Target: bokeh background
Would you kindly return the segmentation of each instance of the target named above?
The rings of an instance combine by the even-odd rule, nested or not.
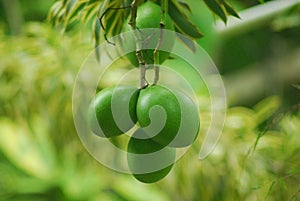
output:
[[[90,23],[74,25],[63,33],[59,27],[53,27],[47,19],[47,14],[54,0],[37,1],[31,0],[0,0],[0,200],[7,201],[100,201],[194,201],[253,200],[295,201],[300,200],[300,41],[300,5],[295,5],[276,13],[276,7],[265,13],[258,12],[259,8],[264,5],[255,0],[231,1],[240,12],[246,16],[236,27],[229,21],[225,28],[201,1],[188,0],[193,12],[190,16],[193,21],[204,32],[205,37],[196,41],[205,48],[215,62],[223,78],[227,92],[228,104],[227,116],[223,134],[213,153],[203,161],[198,160],[198,155],[201,144],[201,137],[175,165],[170,174],[160,182],[153,184],[143,184],[137,181],[130,175],[118,173],[104,167],[91,157],[81,144],[74,126],[72,114],[72,91],[76,75],[85,58],[94,49]],[[201,107],[205,108],[207,98],[203,94],[199,94]],[[201,124],[205,125],[209,116],[204,110]],[[247,16],[258,16],[254,22],[247,21]],[[184,68],[184,64],[169,60],[179,68]],[[130,69],[125,62],[122,72]],[[114,79],[107,79],[107,85],[113,84]],[[198,86],[200,93],[203,86]],[[250,14],[245,11],[253,9]]]

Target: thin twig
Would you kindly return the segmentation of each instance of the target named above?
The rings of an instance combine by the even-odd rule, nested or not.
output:
[[[106,31],[106,29],[103,23],[103,18],[106,14],[108,11],[113,10],[119,10],[131,8],[131,5],[128,5],[128,6],[113,8],[115,7],[111,7],[107,8],[99,18],[100,24],[103,30]]]
[[[159,70],[160,70],[158,65],[159,63],[159,50],[161,47],[163,41],[165,25],[166,24],[166,20],[167,4],[168,4],[167,0],[161,0],[161,8],[160,25],[160,33],[158,41],[157,46],[154,51],[153,56],[154,54],[154,67],[155,73],[154,80],[154,84],[158,84],[157,83],[159,79]]]
[[[108,34],[104,33],[104,37],[108,44],[114,45],[115,47],[115,43],[108,40],[107,35]]]
[[[103,29],[105,33],[104,32],[104,37],[107,42],[112,45],[114,45],[116,44],[108,40],[107,36],[106,29],[103,23],[103,18],[109,11],[114,10],[119,10],[131,8],[131,7],[129,4],[128,6],[120,7],[115,7],[117,8],[111,7],[107,8],[102,14],[99,18],[101,28]]]
[[[141,42],[137,34],[137,31],[135,30],[138,30],[136,26],[137,8],[139,1],[140,0],[134,0],[131,4],[131,12],[129,24],[134,32],[134,35],[136,43],[136,55],[139,62],[140,72],[140,88],[145,88],[146,84],[146,63],[142,55],[141,44]]]

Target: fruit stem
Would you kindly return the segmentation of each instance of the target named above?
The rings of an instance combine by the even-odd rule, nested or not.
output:
[[[158,65],[156,64],[159,63],[159,51],[158,51],[161,47],[162,42],[164,35],[164,30],[166,22],[166,14],[167,10],[168,0],[161,0],[161,8],[160,25],[160,34],[158,42],[153,54],[154,54],[154,69],[155,71],[154,84],[158,84],[157,83],[159,79],[159,70],[160,70]]]
[[[129,24],[134,32],[134,36],[136,44],[136,55],[139,62],[140,72],[140,88],[144,88],[146,85],[146,65],[145,61],[142,56],[141,51],[141,40],[139,39],[136,25],[137,9],[138,6],[141,0],[133,0],[131,4],[131,12]]]

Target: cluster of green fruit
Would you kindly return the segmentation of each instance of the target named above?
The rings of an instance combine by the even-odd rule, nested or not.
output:
[[[88,119],[89,125],[91,129],[96,135],[112,139],[117,136],[127,133],[136,125],[136,130],[130,137],[127,147],[127,160],[128,166],[134,177],[140,181],[146,183],[153,183],[165,177],[170,171],[176,159],[176,148],[186,147],[192,144],[196,139],[199,129],[199,120],[198,109],[192,99],[180,91],[172,90],[159,85],[141,86],[141,90],[135,87],[123,85],[107,88],[99,92],[95,97],[90,105]],[[163,50],[172,50],[175,40],[175,33],[162,36],[161,27],[161,7],[151,1],[147,1],[137,8],[136,24],[138,37],[141,44],[141,56],[146,64],[150,65],[154,64],[154,50],[160,41],[159,59],[156,64],[160,64],[169,57],[170,51],[161,51]],[[122,45],[132,50],[136,50],[136,38],[132,34]],[[164,29],[174,31],[174,25],[170,17],[166,13],[164,24]],[[135,51],[127,54],[126,56],[135,67],[140,66]],[[127,24],[126,31],[131,31],[131,27]],[[149,32],[148,28],[152,28]]]
[[[144,183],[150,183],[158,181],[167,175],[172,167],[176,157],[176,148],[186,147],[192,144],[195,140],[197,136],[200,124],[197,106],[189,96],[177,90],[171,90],[163,86],[157,85],[151,85],[141,89],[131,86],[121,85],[104,89],[97,94],[91,103],[89,109],[88,121],[91,129],[95,134],[102,137],[111,138],[124,134],[136,125],[138,128],[130,138],[127,148],[127,156],[128,166],[135,178]]]

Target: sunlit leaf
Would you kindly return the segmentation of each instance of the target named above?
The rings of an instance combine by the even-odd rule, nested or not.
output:
[[[100,2],[95,2],[95,3],[87,5],[84,9],[84,13],[82,17],[82,22],[87,23],[94,17],[98,17],[97,15],[99,8],[101,4],[98,3]]]
[[[52,23],[54,26],[55,24],[55,23],[58,13],[62,8],[62,2],[60,1],[56,2],[55,2],[50,9],[48,16],[48,20],[53,22]]]
[[[27,127],[15,124],[9,119],[0,119],[1,128],[0,143],[0,148],[6,155],[11,161],[24,171],[31,175],[35,176],[39,178],[48,178],[52,176],[53,167],[49,163],[48,158],[44,158],[42,153],[37,144],[29,133],[30,132]]]
[[[66,5],[65,13],[67,13],[64,15],[68,15],[69,13],[76,4],[78,0],[69,0]]]
[[[62,5],[63,7],[66,6],[66,5],[68,1],[69,0],[62,0]]]
[[[253,107],[256,112],[256,119],[258,123],[261,123],[269,119],[279,108],[281,103],[280,98],[276,96],[271,96],[273,97],[269,97],[263,100],[258,103]]]
[[[69,19],[67,19],[69,23],[73,22],[73,21],[77,19],[75,18],[79,16],[78,15],[84,8],[87,4],[88,0],[82,0],[84,1],[79,1],[72,9],[69,13],[68,18]]]

